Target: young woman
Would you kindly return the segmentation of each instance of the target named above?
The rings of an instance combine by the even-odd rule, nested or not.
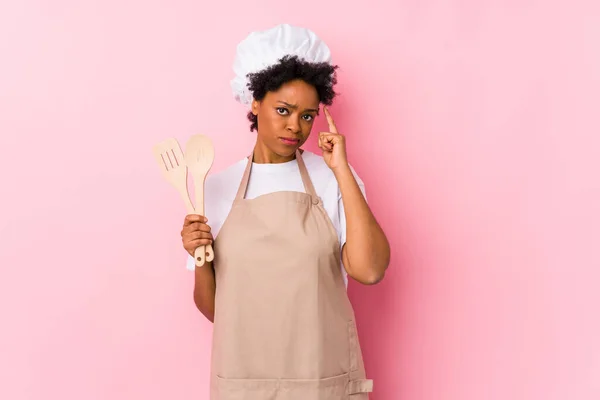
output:
[[[249,156],[207,179],[205,194],[205,216],[187,215],[181,233],[184,248],[189,253],[188,268],[195,271],[194,300],[199,310],[214,324],[212,357],[211,400],[318,400],[365,400],[374,385],[366,376],[352,307],[346,291],[348,277],[364,284],[374,284],[382,280],[390,259],[389,243],[365,201],[363,184],[348,162],[344,138],[326,107],[335,98],[336,66],[331,65],[329,48],[312,31],[284,24],[265,31],[254,32],[238,45],[232,85],[236,99],[249,107],[250,130],[257,132],[255,145]],[[320,155],[301,150],[322,110],[330,130],[319,134]],[[213,244],[215,260],[196,268],[193,256],[196,247]]]

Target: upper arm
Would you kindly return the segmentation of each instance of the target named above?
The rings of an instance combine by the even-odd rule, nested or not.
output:
[[[338,202],[338,214],[340,234],[341,256],[342,263],[346,273],[350,274],[351,267],[350,266],[350,261],[348,257],[346,245],[347,231],[345,210],[342,196],[338,186],[337,190]],[[364,183],[353,168],[351,166],[351,170],[366,201],[366,191]]]
[[[347,249],[345,243],[342,246],[342,263],[347,273],[349,274],[350,266],[350,264],[347,253]]]
[[[339,187],[337,187],[338,205],[338,215],[340,234],[340,243],[342,247],[342,259],[344,262],[344,249],[346,241],[346,212],[344,205],[343,199],[340,192]],[[366,191],[364,183],[352,167],[351,166],[351,170],[363,195],[366,202],[367,198],[366,195]]]

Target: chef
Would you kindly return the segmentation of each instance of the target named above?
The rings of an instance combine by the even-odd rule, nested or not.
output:
[[[253,32],[238,44],[233,68],[235,75],[231,82],[234,98],[247,107],[251,133],[256,131],[256,143],[248,156],[208,178],[205,187],[205,215],[186,215],[181,233],[183,246],[189,254],[188,268],[195,271],[194,299],[197,307],[214,324],[211,363],[210,400],[367,400],[374,383],[367,378],[357,332],[355,315],[347,294],[348,278],[369,286],[381,281],[389,264],[390,250],[386,237],[367,204],[363,182],[348,162],[345,139],[327,108],[334,100],[337,66],[332,64],[329,47],[313,31],[283,23],[267,30]],[[317,133],[320,155],[301,149],[311,133],[315,119],[322,116],[326,118],[329,131]],[[196,247],[213,244],[215,259],[196,268],[193,256]]]

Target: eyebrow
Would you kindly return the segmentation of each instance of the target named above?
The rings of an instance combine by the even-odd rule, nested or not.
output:
[[[277,102],[283,104],[292,109],[297,109],[298,107],[297,105],[293,105],[285,102],[283,101],[279,101]],[[317,109],[307,109],[304,111],[314,112],[318,114],[319,114],[319,110]]]

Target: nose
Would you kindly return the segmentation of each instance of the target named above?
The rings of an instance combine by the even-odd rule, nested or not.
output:
[[[300,122],[297,117],[291,116],[287,121],[287,130],[292,133],[296,134],[300,133],[301,129],[300,128]]]

